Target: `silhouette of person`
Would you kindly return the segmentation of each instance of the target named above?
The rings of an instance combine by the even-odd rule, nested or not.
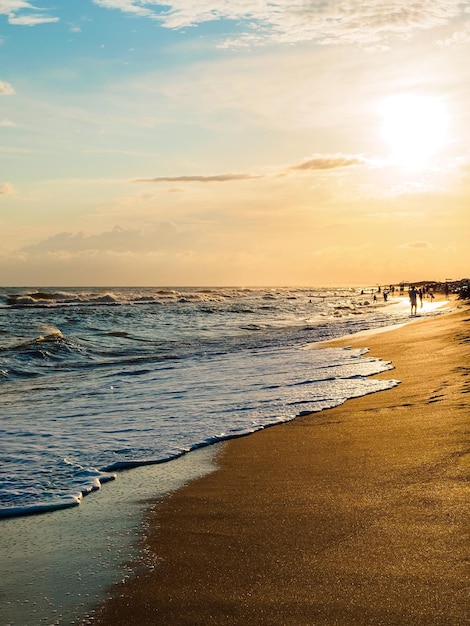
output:
[[[418,291],[418,293],[420,304],[420,308],[424,307],[423,306],[423,289],[420,288]]]
[[[411,307],[411,315],[415,314],[416,316],[417,312],[417,299],[418,293],[415,288],[416,287],[412,286],[409,292],[409,296]]]

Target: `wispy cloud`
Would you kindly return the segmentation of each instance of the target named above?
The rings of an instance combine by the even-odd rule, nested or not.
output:
[[[167,176],[151,178],[134,179],[132,182],[139,183],[154,183],[197,182],[204,183],[223,182],[227,182],[251,179],[262,178],[262,175],[246,174],[240,174],[226,173],[228,174],[210,175],[194,175],[172,176]]]
[[[295,165],[290,166],[287,171],[303,171],[328,170],[348,167],[360,165],[365,165],[367,162],[363,156],[335,154],[337,155],[315,155],[307,160]]]
[[[449,37],[445,39],[440,40],[437,42],[440,47],[454,47],[461,46],[467,43],[470,39],[470,21],[465,24],[463,29],[456,31]]]
[[[9,195],[13,193],[14,191],[14,189],[12,185],[8,183],[2,183],[4,184],[0,184],[0,196],[5,195]]]
[[[102,154],[119,155],[123,155],[133,157],[152,157],[155,153],[135,150],[116,149],[110,148],[108,149],[90,149],[80,151],[84,154],[92,154],[97,155]]]
[[[8,128],[9,127],[16,127],[17,125],[16,123],[12,121],[7,118],[2,119],[4,120],[0,120],[0,127]]]
[[[366,45],[380,46],[390,35],[407,36],[418,31],[429,29],[447,24],[457,17],[466,15],[464,4],[458,0],[434,0],[427,2],[420,0],[359,0],[354,2],[350,0],[306,0],[299,2],[280,0],[253,2],[246,0],[155,0],[92,0],[95,5],[104,9],[117,10],[127,14],[156,21],[164,28],[178,30],[208,22],[227,20],[243,25],[239,34],[220,43],[222,47],[252,45],[270,42],[291,43],[303,41],[315,41],[321,44],[360,43]],[[58,22],[60,18],[26,0],[0,0],[0,15],[6,15],[9,23],[18,26],[30,26]],[[464,29],[446,40],[440,40],[440,45],[459,44],[469,36]],[[78,27],[72,27],[73,32],[79,32]]]
[[[197,0],[102,0],[93,0],[95,4],[104,8],[115,9],[128,13],[157,20],[166,28],[179,29],[221,19],[245,21],[248,29],[236,43],[272,40],[287,42],[314,40],[324,44],[347,42],[372,43],[381,41],[391,34],[403,35],[418,30],[428,29],[448,23],[451,19],[463,13],[462,3],[458,0],[437,0],[426,2],[419,0],[358,0],[327,0],[323,2],[308,0],[296,3],[289,0],[274,0],[270,2],[250,2],[246,0],[209,0],[205,2]]]
[[[0,153],[13,154],[25,154],[30,152],[30,150],[25,148],[17,148],[5,146],[0,145]]]
[[[296,164],[285,167],[283,169],[267,174],[241,173],[228,173],[209,175],[193,175],[161,176],[150,178],[143,178],[133,179],[133,183],[215,183],[263,179],[273,177],[284,176],[298,172],[315,171],[324,171],[340,169],[355,166],[361,166],[367,164],[367,160],[360,155],[345,155],[341,154],[329,155],[325,155],[317,154],[306,160]]]
[[[58,22],[60,18],[46,14],[46,12],[39,9],[29,2],[25,0],[0,0],[0,15],[6,15],[9,23],[14,25],[33,26],[45,23]]]
[[[100,8],[118,10],[127,14],[157,21],[163,27],[175,30],[224,19],[246,24],[240,35],[228,41],[224,45],[250,45],[273,41],[288,43],[313,40],[323,44],[354,43],[378,45],[391,35],[406,36],[413,32],[445,25],[457,16],[465,15],[464,3],[459,0],[434,0],[427,2],[420,0],[359,0],[354,2],[350,0],[305,0],[301,2],[282,0],[252,2],[246,0],[158,0],[92,0]],[[0,15],[6,15],[10,24],[22,26],[33,26],[60,21],[58,17],[26,0],[0,0]]]
[[[7,82],[3,81],[0,81],[0,95],[12,95],[16,92],[15,91],[11,84]]]
[[[428,242],[424,241],[415,241],[413,242],[408,242],[403,244],[399,246],[400,248],[413,249],[428,249],[432,248],[432,244]]]
[[[190,236],[180,232],[177,226],[170,222],[162,222],[148,229],[138,228],[125,228],[117,226],[110,230],[95,234],[62,232],[28,246],[19,249],[20,254],[37,255],[65,253],[79,255],[99,252],[132,253],[142,253],[153,252],[181,245],[184,246],[192,240]]]
[[[41,24],[58,22],[60,18],[53,17],[49,17],[42,14],[30,14],[28,15],[19,16],[15,17],[15,16],[9,18],[9,23],[13,25],[31,26],[35,26]]]
[[[146,8],[142,5],[159,5],[159,1],[137,0],[93,0],[94,4],[103,8],[112,9],[117,9],[123,12],[153,19],[157,19],[158,15],[156,10],[151,8]],[[165,2],[164,6],[168,6]]]

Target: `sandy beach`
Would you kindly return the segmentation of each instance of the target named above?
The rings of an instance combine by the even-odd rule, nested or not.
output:
[[[150,507],[144,548],[154,561],[138,568],[135,576],[114,588],[114,597],[101,608],[92,624],[103,626],[262,624],[271,625],[351,625],[462,626],[470,623],[468,533],[470,454],[469,438],[470,396],[470,308],[456,301],[456,310],[433,318],[417,318],[399,329],[337,341],[332,344],[370,348],[370,354],[392,362],[395,369],[378,376],[402,381],[396,388],[347,401],[342,406],[304,417],[224,444],[218,457],[219,470],[194,481]]]

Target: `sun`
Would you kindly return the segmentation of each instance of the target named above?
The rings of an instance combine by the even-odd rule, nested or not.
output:
[[[442,150],[448,140],[448,114],[444,103],[437,96],[412,94],[400,94],[388,98],[384,101],[381,108],[382,120],[382,135],[388,144],[391,152],[391,163],[410,169],[423,169]]]

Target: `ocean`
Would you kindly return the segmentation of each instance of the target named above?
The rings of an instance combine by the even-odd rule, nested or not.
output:
[[[410,321],[406,297],[372,298],[371,288],[174,288],[0,288],[0,444],[0,523],[14,532],[51,532],[64,509],[75,535],[64,539],[63,544],[90,540],[77,538],[77,506],[83,523],[87,508],[96,516],[103,507],[113,507],[123,500],[126,482],[120,478],[159,465],[161,484],[148,487],[162,493],[177,487],[179,482],[166,483],[165,475],[198,458],[206,465],[211,444],[250,433],[313,412],[336,406],[351,398],[393,387],[399,381],[369,379],[370,375],[392,369],[392,364],[367,355],[367,349],[321,347],[324,340]],[[113,568],[115,578],[98,574],[104,562],[101,557],[90,566],[93,554],[101,551],[91,547],[85,560],[89,568],[88,603],[63,588],[66,575],[55,563],[45,577],[60,574],[62,586],[56,600],[38,590],[36,608],[31,614],[28,597],[23,597],[24,611],[7,622],[13,624],[72,623],[113,580],[122,576],[123,562],[131,556],[126,552],[119,563],[104,563],[107,574]],[[11,581],[23,577],[27,556],[22,549],[22,555],[11,554]],[[75,565],[68,560],[66,566],[72,585]],[[13,597],[12,584],[2,594]],[[52,621],[48,609],[54,607],[56,621]],[[185,470],[185,478],[190,479],[192,470]],[[26,525],[33,517],[38,524]],[[148,474],[142,480],[148,486]]]
[[[84,497],[115,478],[119,471],[138,465],[165,462],[198,447],[251,432],[305,413],[338,405],[346,399],[388,387],[395,383],[367,379],[368,375],[389,369],[389,364],[363,356],[363,352],[340,349],[306,350],[312,343],[369,328],[399,322],[407,315],[352,289],[143,289],[4,289],[0,294],[0,357],[2,463],[0,470],[0,516],[31,514],[79,504]]]

